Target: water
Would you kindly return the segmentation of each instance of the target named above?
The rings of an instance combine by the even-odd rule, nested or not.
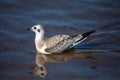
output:
[[[1,0],[0,5],[0,79],[3,80],[42,80],[81,80],[120,80],[120,53],[119,55],[120,49],[120,45],[119,47],[120,41],[120,9],[119,11],[120,5],[120,0],[95,0],[97,1],[91,0],[35,0]],[[34,34],[25,30],[27,28],[29,28],[38,23],[43,24],[45,27],[47,37],[57,34],[70,34],[68,35],[83,33],[95,29],[96,33],[93,34],[87,39],[82,43],[75,47],[75,50],[65,53],[57,55],[56,54],[52,55],[36,55],[34,44]],[[38,65],[42,65],[42,68],[39,68]]]

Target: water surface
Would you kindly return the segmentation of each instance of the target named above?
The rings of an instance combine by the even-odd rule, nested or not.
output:
[[[120,45],[119,47],[120,41],[120,0],[95,0],[97,1],[91,0],[1,0],[0,3],[0,80],[56,80],[119,80],[120,78]],[[57,55],[56,54],[52,55],[38,55],[37,57],[36,51],[34,45],[34,33],[24,30],[31,27],[36,24],[42,24],[45,26],[46,36],[48,37],[52,36],[56,34],[69,34],[69,35],[82,33],[86,32],[90,30],[96,30],[96,32],[87,38],[84,42],[80,44],[75,47],[75,51],[65,53]],[[46,73],[45,77],[41,76],[41,74],[35,74],[35,71],[41,72],[41,69],[45,71]],[[40,64],[42,64],[43,68],[35,68]],[[45,62],[43,56],[48,60]],[[39,62],[35,62],[38,60]]]

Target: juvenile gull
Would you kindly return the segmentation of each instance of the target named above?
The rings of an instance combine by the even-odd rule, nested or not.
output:
[[[56,35],[52,37],[48,38],[47,38],[43,35],[45,35],[45,32],[43,26],[40,24],[36,24],[38,25],[34,25],[31,29],[27,29],[34,32],[35,32],[36,36],[35,34],[35,45],[38,52],[45,54],[60,53],[66,50],[67,49],[69,49],[73,47],[81,42],[87,38],[91,33],[95,32],[95,30],[87,32],[87,33],[75,35],[70,36],[68,35]]]

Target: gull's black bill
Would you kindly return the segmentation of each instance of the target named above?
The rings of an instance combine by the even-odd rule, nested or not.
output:
[[[32,30],[28,28],[26,30],[30,31]]]

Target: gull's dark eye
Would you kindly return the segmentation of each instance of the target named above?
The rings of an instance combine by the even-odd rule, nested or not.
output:
[[[36,27],[33,28],[36,29]]]
[[[40,32],[40,29],[36,30],[39,32]]]

